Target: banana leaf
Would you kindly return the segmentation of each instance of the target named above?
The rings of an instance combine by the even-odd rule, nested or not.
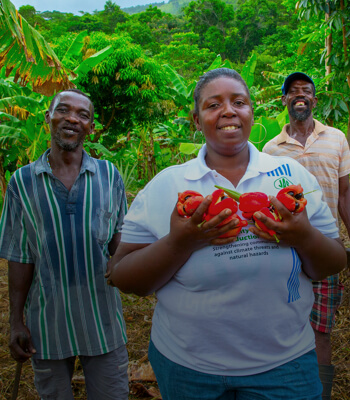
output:
[[[69,79],[70,71],[64,68],[62,64],[54,52],[45,40],[18,12],[13,4],[8,0],[1,0],[0,5],[0,70],[5,69],[7,77],[14,74],[14,81],[25,87],[29,83],[31,83],[33,91],[49,96],[58,91],[74,87],[74,85]]]

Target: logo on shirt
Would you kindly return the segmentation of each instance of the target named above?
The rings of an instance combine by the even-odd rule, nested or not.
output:
[[[289,179],[285,177],[282,177],[274,181],[274,187],[279,190],[284,188],[290,185],[294,185],[293,184]]]

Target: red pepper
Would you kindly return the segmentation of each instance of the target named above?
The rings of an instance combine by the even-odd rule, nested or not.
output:
[[[230,209],[232,212],[232,214],[223,220],[217,227],[220,227],[226,224],[235,218],[239,219],[239,224],[234,228],[219,237],[220,238],[234,237],[238,235],[243,227],[247,225],[247,221],[242,221],[236,213],[238,209],[238,204],[233,198],[227,197],[222,189],[217,189],[212,194],[212,201],[208,208],[208,210],[204,217],[205,220],[208,221],[225,209]]]
[[[250,192],[242,194],[235,191],[224,188],[219,186],[214,186],[221,189],[231,197],[239,202],[239,208],[242,212],[242,216],[247,219],[251,219],[254,213],[264,207],[270,207],[270,202],[268,197],[265,193],[259,192]]]
[[[303,211],[308,201],[304,198],[303,189],[300,184],[298,185],[291,185],[284,188],[279,191],[276,197],[278,200],[282,202],[289,211],[299,213]]]
[[[238,205],[236,201],[233,199],[225,195],[224,190],[220,189],[216,190],[212,193],[212,201],[208,208],[205,218],[207,221],[214,217],[214,216],[219,214],[219,213],[225,209],[229,209],[232,211],[232,215],[236,213],[238,209]]]
[[[248,222],[244,220],[243,220],[236,214],[232,214],[228,217],[217,226],[220,227],[227,223],[233,219],[236,218],[239,220],[239,224],[234,228],[223,234],[219,236],[219,238],[236,237],[240,232],[242,228],[248,225]]]
[[[270,202],[268,197],[265,193],[259,192],[251,192],[249,193],[245,193],[240,196],[239,201],[239,208],[242,212],[242,216],[247,219],[251,219],[254,213],[264,207],[270,207]]]
[[[189,190],[187,190],[181,193],[178,193],[178,197],[177,208],[179,215],[189,218],[196,210],[203,200],[204,198],[201,194],[195,191]]]
[[[263,231],[266,232],[272,236],[274,236],[277,242],[279,242],[279,241],[274,230],[267,228],[265,224],[253,216],[253,219],[257,228],[258,228]],[[260,212],[269,218],[279,223],[280,219],[273,211],[266,207],[264,207],[259,210],[259,212]]]
[[[207,212],[203,218],[204,221],[208,221],[225,209],[229,209],[233,212],[217,226],[220,227],[226,224],[235,218],[239,219],[239,224],[234,228],[219,237],[221,238],[234,237],[238,235],[243,227],[247,225],[247,221],[242,220],[237,214],[235,214],[238,209],[237,201],[225,195],[224,191],[220,189],[213,192],[212,195],[212,201],[208,208]],[[189,218],[195,211],[204,199],[202,195],[195,191],[187,190],[178,194],[178,199],[177,208],[179,215]]]

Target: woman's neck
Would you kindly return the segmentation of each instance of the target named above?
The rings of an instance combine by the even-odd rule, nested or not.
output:
[[[210,169],[215,170],[227,179],[236,187],[241,179],[244,175],[248,166],[249,162],[249,149],[247,145],[242,151],[236,154],[232,155],[224,155],[215,153],[209,150],[206,155],[205,160],[207,165]]]

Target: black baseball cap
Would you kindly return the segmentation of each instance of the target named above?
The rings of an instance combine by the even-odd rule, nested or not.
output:
[[[316,94],[315,84],[314,84],[313,80],[309,76],[304,73],[300,72],[295,72],[287,76],[287,77],[284,82],[281,89],[282,89],[283,96],[284,95],[286,95],[292,82],[296,80],[302,80],[308,82],[312,84],[314,88],[314,94]]]

